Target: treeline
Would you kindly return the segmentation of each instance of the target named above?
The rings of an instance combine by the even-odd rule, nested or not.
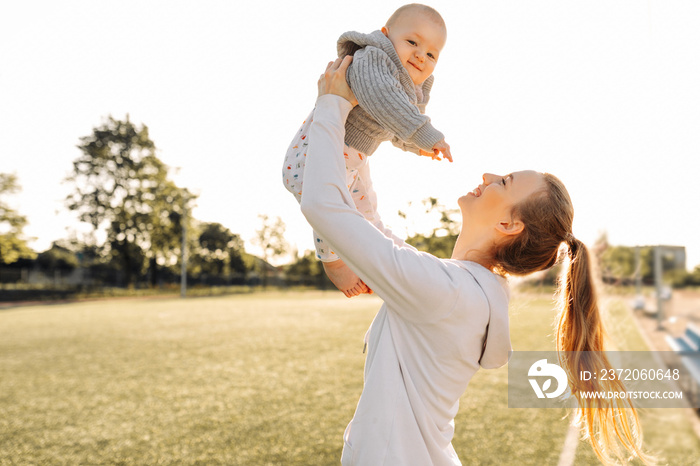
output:
[[[158,158],[146,126],[133,124],[127,115],[125,120],[108,118],[87,136],[80,138],[79,155],[72,163],[72,170],[65,182],[72,187],[64,205],[90,227],[90,234],[55,241],[48,250],[38,253],[28,246],[29,240],[23,233],[28,219],[11,207],[6,198],[21,190],[15,174],[0,174],[0,283],[16,282],[31,283],[52,282],[84,286],[155,287],[179,282],[184,258],[188,281],[210,286],[245,284],[266,286],[271,279],[275,285],[301,285],[327,288],[331,286],[313,252],[308,252],[284,267],[273,267],[270,262],[287,254],[290,249],[284,238],[285,225],[281,220],[260,215],[261,225],[253,242],[263,251],[261,259],[248,254],[240,237],[221,224],[202,222],[190,215],[198,196],[171,180],[169,167]],[[422,201],[422,214],[430,215],[436,227],[432,231],[410,235],[407,241],[419,249],[445,258],[450,257],[459,229],[458,211],[448,209],[434,197]],[[598,260],[600,277],[608,283],[631,284],[636,276],[637,260],[635,247],[610,246],[603,234],[590,249]],[[691,273],[677,266],[672,257],[663,256],[665,281],[675,286],[700,286],[700,265]],[[651,248],[640,248],[640,273],[644,283],[654,283],[653,253]],[[556,267],[544,274],[542,280],[553,282],[557,273]]]
[[[99,286],[157,285],[179,281],[184,250],[187,252],[187,276],[211,285],[243,283],[251,273],[263,273],[266,269],[261,260],[245,252],[242,239],[221,224],[197,221],[190,213],[197,197],[187,189],[176,185],[170,177],[169,168],[157,157],[155,145],[149,136],[147,126],[133,124],[128,117],[124,120],[109,118],[89,135],[81,138],[78,147],[81,155],[73,161],[72,171],[65,181],[73,188],[64,205],[92,228],[85,236],[56,240],[48,250],[38,253],[28,246],[29,240],[23,232],[28,220],[11,207],[6,198],[21,190],[16,175],[0,173],[0,282],[27,281],[28,275],[45,276],[49,280],[67,282]],[[105,239],[98,243],[97,236]]]
[[[69,285],[90,287],[111,286],[121,287],[136,286],[141,287],[148,286],[152,287],[179,282],[181,274],[181,261],[173,256],[169,262],[161,263],[155,257],[148,257],[147,252],[137,247],[131,248],[128,262],[106,244],[101,245],[89,244],[73,239],[55,241],[50,248],[43,252],[27,254],[12,263],[3,265],[0,274],[0,282],[20,282],[41,285]],[[246,253],[241,238],[218,223],[204,223],[194,222],[193,237],[188,243],[187,275],[191,282],[209,285],[227,285],[244,284],[249,280],[251,272],[257,274],[260,269],[259,259]]]

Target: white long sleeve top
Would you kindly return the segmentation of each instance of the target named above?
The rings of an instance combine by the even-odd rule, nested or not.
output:
[[[344,435],[342,465],[450,465],[461,464],[451,443],[459,400],[473,374],[481,367],[490,368],[499,367],[506,363],[511,352],[508,324],[508,292],[504,280],[474,262],[442,259],[396,243],[373,226],[356,211],[345,183],[343,144],[345,120],[352,107],[348,101],[335,95],[325,95],[318,98],[307,154],[304,190],[301,203],[302,212],[315,230],[330,241],[344,260],[384,301],[369,330],[364,386],[355,414]]]

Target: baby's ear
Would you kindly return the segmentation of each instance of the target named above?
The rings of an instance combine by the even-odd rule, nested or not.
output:
[[[384,35],[388,37],[388,29],[385,27],[383,27],[382,26],[381,31]]]

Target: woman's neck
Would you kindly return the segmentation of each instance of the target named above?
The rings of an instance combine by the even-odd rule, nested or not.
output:
[[[492,239],[486,235],[481,235],[477,234],[469,235],[468,232],[461,231],[457,239],[451,257],[452,259],[461,260],[472,261],[490,269],[493,265],[493,261],[492,254],[488,253],[493,249],[493,243]]]

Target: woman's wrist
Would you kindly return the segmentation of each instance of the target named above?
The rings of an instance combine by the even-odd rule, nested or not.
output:
[[[321,118],[335,120],[339,117],[344,125],[348,115],[354,107],[351,102],[341,96],[334,94],[325,94],[318,97],[316,103],[316,107],[314,113],[314,121],[317,121]]]

